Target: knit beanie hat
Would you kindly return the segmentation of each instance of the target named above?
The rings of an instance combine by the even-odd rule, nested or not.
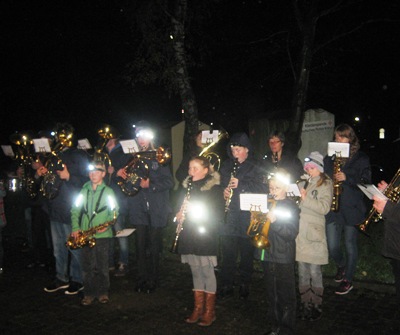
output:
[[[311,152],[308,157],[305,158],[304,168],[305,170],[307,166],[312,165],[316,168],[322,173],[324,172],[324,168],[323,157],[318,151],[313,151],[315,152]]]

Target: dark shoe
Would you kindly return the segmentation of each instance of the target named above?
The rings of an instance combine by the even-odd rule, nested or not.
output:
[[[139,293],[147,291],[146,290],[146,282],[142,281],[139,281],[135,286],[134,291]]]
[[[64,282],[60,280],[56,279],[52,282],[52,283],[44,288],[44,292],[45,291],[50,293],[55,292],[59,290],[68,288],[71,285],[67,282]]]
[[[234,291],[233,287],[229,286],[224,286],[218,291],[217,295],[218,299],[224,299],[235,296],[234,295]]]
[[[250,292],[249,290],[249,286],[244,284],[242,284],[239,289],[239,298],[245,300],[248,298]]]
[[[322,315],[322,310],[321,305],[317,305],[313,304],[311,309],[311,313],[309,317],[309,321],[316,321],[320,319]]]
[[[279,335],[279,333],[280,329],[278,328],[276,329],[275,329],[264,334],[265,335]]]
[[[344,278],[345,272],[345,267],[338,267],[337,272],[334,278],[335,282],[342,282]]]
[[[101,295],[98,299],[101,304],[105,304],[109,303],[109,297],[106,295]]]
[[[302,321],[307,321],[309,320],[311,315],[311,311],[310,304],[306,302],[302,302],[300,306],[299,317]]]
[[[127,272],[127,266],[124,264],[119,264],[119,265],[114,275],[114,276],[119,277],[125,276]]]
[[[343,280],[339,285],[335,292],[336,294],[340,295],[344,295],[350,292],[353,288],[353,284],[345,279],[343,279]]]
[[[71,283],[68,288],[65,292],[65,294],[70,295],[75,295],[79,293],[79,292],[83,290],[83,288],[84,288],[82,284],[75,282],[71,282]]]
[[[89,296],[85,296],[81,301],[81,305],[86,306],[91,305],[93,303],[94,299],[94,298]]]

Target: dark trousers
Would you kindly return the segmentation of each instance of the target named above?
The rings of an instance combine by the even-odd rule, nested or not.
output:
[[[102,295],[108,295],[110,285],[109,272],[109,238],[101,238],[96,240],[96,244],[93,248],[85,247],[82,250],[82,268],[84,291],[85,296],[94,297],[99,297]]]
[[[396,293],[397,301],[400,308],[400,260],[395,259],[391,259],[391,263],[394,276]]]
[[[160,254],[162,249],[162,228],[143,225],[137,225],[135,233],[136,239],[136,249],[138,272],[138,281],[142,283],[149,282],[158,283]]]
[[[249,238],[248,237],[226,236],[221,236],[222,252],[222,262],[220,283],[221,281],[221,287],[227,286],[229,287],[234,286],[234,282],[236,271],[238,258],[240,255],[239,271],[240,277],[240,281],[239,285],[250,285],[252,277],[253,270],[254,248]]]
[[[40,263],[49,264],[54,262],[52,255],[52,246],[51,235],[50,222],[48,214],[41,206],[32,206],[32,242],[34,255],[34,260]]]
[[[295,275],[295,268],[294,264],[282,264],[271,262],[262,262],[264,270],[264,277],[266,281],[268,308],[268,319],[271,323],[273,331],[279,328],[279,334],[286,335],[290,335],[295,334],[296,314],[296,298]]]

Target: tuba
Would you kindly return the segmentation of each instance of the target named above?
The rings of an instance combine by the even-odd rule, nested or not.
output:
[[[68,147],[72,147],[72,141],[73,133],[63,130],[58,134],[58,141],[55,145],[51,152],[50,156],[45,163],[47,171],[44,175],[40,187],[40,191],[44,197],[50,200],[55,198],[58,194],[62,182],[59,176],[56,172],[62,170],[64,167],[62,160],[60,159],[58,155],[63,149]]]
[[[342,182],[338,181],[333,178],[333,196],[331,206],[331,211],[336,212],[340,211],[339,210],[339,205],[340,195],[343,191]],[[333,176],[337,173],[341,172],[342,165],[344,164],[344,157],[343,159],[339,151],[331,158],[334,160],[333,167]]]
[[[261,206],[256,206],[252,205],[250,209],[251,217],[249,226],[247,232],[247,236],[249,236],[254,246],[261,249],[265,249],[269,248],[270,244],[268,238],[269,230],[271,222],[267,217],[267,213],[262,213],[260,209]],[[273,210],[276,205],[275,199],[271,198],[267,200],[270,205],[268,210]]]
[[[214,151],[212,150],[215,145],[225,138],[229,138],[229,135],[227,131],[222,128],[221,127],[221,131],[219,131],[217,140],[215,141],[211,141],[208,143],[206,145],[202,150],[199,155],[205,157],[209,160],[215,171],[219,171],[221,164],[221,159],[219,155]],[[212,130],[210,130],[210,133],[212,133]]]
[[[400,167],[395,175],[382,193],[391,201],[397,203],[400,201]],[[368,225],[372,222],[379,222],[382,218],[381,214],[377,212],[375,208],[372,207],[366,219],[362,223],[357,225],[357,227],[361,232],[366,233]]]
[[[21,188],[25,189],[28,195],[31,199],[35,198],[37,194],[36,186],[34,178],[32,175],[30,167],[34,160],[32,155],[30,151],[30,147],[33,143],[32,135],[28,132],[24,133],[18,133],[20,132],[10,135],[10,141],[18,147],[18,153],[15,158],[19,160],[22,171],[21,179],[19,184]]]
[[[139,184],[141,179],[147,179],[149,174],[149,167],[146,161],[151,160],[155,160],[161,165],[167,165],[170,161],[172,157],[171,149],[160,146],[160,147],[155,150],[146,151],[133,153],[133,156],[124,168],[127,174],[127,178],[119,180],[117,183],[120,187],[123,193],[129,196],[133,196],[137,194],[140,190]]]

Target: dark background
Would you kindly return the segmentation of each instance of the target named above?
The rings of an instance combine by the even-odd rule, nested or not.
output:
[[[133,86],[122,79],[128,62],[133,59],[137,45],[141,40],[139,32],[132,30],[123,1],[1,1],[2,53],[1,124],[0,134],[1,144],[9,144],[9,135],[16,131],[51,129],[58,122],[69,122],[76,128],[77,138],[95,138],[98,127],[104,123],[111,123],[127,137],[131,137],[131,125],[142,118],[163,125],[172,124],[181,120],[181,107],[179,97],[158,84]],[[297,56],[300,41],[290,1],[257,0],[239,1],[212,1],[209,15],[201,27],[191,27],[192,31],[188,36],[187,43],[194,66],[189,69],[199,108],[199,120],[206,122],[217,122],[230,132],[246,130],[248,119],[270,111],[287,109],[291,107],[294,79],[286,50],[282,50],[282,41],[290,40],[291,56]],[[391,171],[399,164],[392,157],[399,149],[392,142],[399,137],[400,48],[399,5],[394,1],[360,1],[358,5],[321,19],[317,27],[316,44],[320,45],[338,35],[342,37],[327,45],[314,55],[306,108],[322,108],[334,114],[337,122],[348,122],[355,126],[364,145],[376,164],[392,164]],[[377,136],[379,127],[385,127],[387,140],[378,142]],[[361,122],[353,123],[354,116],[360,116]],[[193,7],[194,1],[188,1],[190,11]]]

